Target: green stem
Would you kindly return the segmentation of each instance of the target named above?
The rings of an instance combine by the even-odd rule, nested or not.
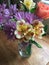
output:
[[[31,38],[30,41],[30,43],[35,44],[38,48],[42,48],[42,46],[35,41],[34,42]]]

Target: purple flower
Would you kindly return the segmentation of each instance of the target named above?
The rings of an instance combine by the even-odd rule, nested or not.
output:
[[[9,38],[13,38],[14,36],[14,32],[16,28],[16,22],[11,20],[9,20],[9,21],[5,23],[3,28],[4,30],[4,31],[8,37]]]
[[[44,20],[36,15],[34,17],[35,20],[43,21]]]
[[[2,6],[0,3],[0,13],[4,13],[3,12],[6,7],[6,4],[2,4]]]
[[[10,15],[9,9],[4,9],[4,15],[5,17],[9,17]]]
[[[34,20],[43,20],[35,15],[36,14],[25,12],[16,12],[15,17],[18,21],[19,20],[23,19],[27,22],[31,24]]]
[[[15,14],[15,18],[18,20],[24,19],[26,22],[31,23],[32,23],[32,22],[34,19],[34,14],[33,14],[26,12],[18,12]]]
[[[16,12],[15,17],[17,20],[20,20],[25,18],[25,13],[23,12]]]
[[[4,4],[1,5],[4,10],[6,8],[6,4],[2,3]]]
[[[3,17],[0,16],[0,28],[2,28],[3,24]]]
[[[0,4],[0,12],[4,17],[9,19],[10,17],[10,19],[13,18],[18,9],[17,10],[16,4],[12,5],[8,8],[7,9],[6,4],[2,4],[1,6]]]
[[[25,17],[26,21],[30,23],[31,24],[33,22],[34,18],[34,14],[26,12],[25,15]]]
[[[6,21],[5,17],[0,13],[0,25],[3,25]]]
[[[9,9],[9,10],[11,14],[12,15],[16,13],[18,9],[17,8],[16,4],[12,5],[11,5]]]

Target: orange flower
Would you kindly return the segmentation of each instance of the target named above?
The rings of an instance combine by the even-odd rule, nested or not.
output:
[[[49,5],[45,4],[42,2],[38,2],[37,5],[36,15],[44,19],[48,19],[49,17]]]

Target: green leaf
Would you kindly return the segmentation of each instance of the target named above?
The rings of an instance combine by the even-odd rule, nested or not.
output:
[[[46,33],[42,35],[42,36],[46,36]]]
[[[30,10],[31,13],[34,13],[36,10],[36,4],[35,7],[31,9]]]
[[[45,25],[44,28],[45,33],[41,36],[45,36],[47,31],[48,25]]]
[[[46,32],[48,27],[48,25],[45,25],[44,28],[45,33]]]
[[[22,3],[21,3],[23,7],[22,7],[24,11],[25,11],[29,12],[29,8],[28,10],[27,7]]]
[[[14,18],[10,20],[14,22],[15,21],[18,21]]]
[[[29,11],[32,13],[36,12],[35,11],[35,8],[33,8]]]
[[[38,48],[42,48],[42,46],[35,41],[34,42],[31,38],[30,43],[35,44]]]
[[[42,48],[42,46],[35,41],[33,42],[38,48]]]

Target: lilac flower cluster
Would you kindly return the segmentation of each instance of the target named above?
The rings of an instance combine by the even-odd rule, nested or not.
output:
[[[7,34],[8,38],[14,38],[14,32],[16,28],[16,21],[9,20],[4,24],[3,29],[6,34]]]
[[[17,9],[16,4],[12,5],[8,8],[7,8],[6,4],[2,4],[2,6],[0,3],[0,29],[2,27],[5,33],[7,34],[9,38],[12,38],[14,35],[14,31],[16,28],[16,22],[13,20],[11,19],[13,19],[15,14],[17,11]]]
[[[25,21],[31,24],[32,24],[34,20],[40,20],[41,22],[42,19],[35,15],[36,14],[25,12],[20,12],[22,11],[15,13],[15,18],[18,20],[24,19]]]
[[[2,4],[1,6],[0,4],[0,12],[3,16],[9,18],[7,17],[12,18],[17,11],[17,9],[16,4],[12,5],[8,8],[7,8],[6,4]]]
[[[34,19],[34,14],[33,14],[26,12],[18,12],[15,14],[15,18],[18,20],[24,19],[25,21],[31,24]]]
[[[16,21],[19,20],[23,19],[27,22],[31,24],[33,21],[34,20],[39,19],[40,21],[40,18],[39,18],[35,15],[31,13],[19,11],[18,10],[16,6],[16,4],[12,5],[8,8],[7,8],[6,4],[2,4],[1,6],[0,4],[0,27],[2,27],[4,32],[6,33],[9,38],[13,38],[14,36],[14,32],[16,28]]]

